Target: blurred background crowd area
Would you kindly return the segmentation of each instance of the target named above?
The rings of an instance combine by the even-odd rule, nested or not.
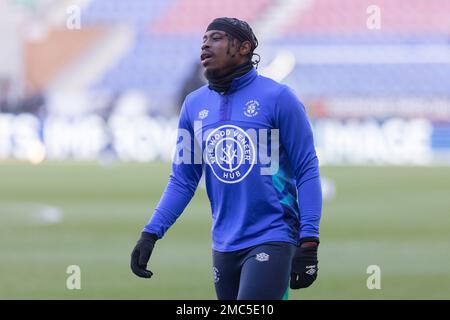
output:
[[[291,86],[305,105],[314,129],[321,164],[450,164],[450,1],[442,0],[107,0],[0,0],[0,160],[18,159],[39,163],[47,159],[54,160],[75,159],[79,160],[112,159],[135,161],[169,160],[175,139],[175,130],[180,106],[186,94],[205,83],[199,61],[201,38],[209,22],[215,17],[226,16],[238,17],[250,22],[261,44],[256,51],[262,57],[258,72]]]

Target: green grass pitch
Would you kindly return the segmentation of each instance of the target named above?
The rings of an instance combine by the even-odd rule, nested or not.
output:
[[[96,163],[50,162],[37,166],[15,162],[0,162],[0,299],[215,299],[211,267],[210,208],[205,191],[199,187],[195,197],[178,221],[156,245],[149,265],[155,276],[149,280],[137,278],[131,272],[129,266],[130,254],[143,226],[148,220],[167,182],[171,166],[162,163],[142,164],[117,164],[102,166]],[[336,198],[324,204],[319,255],[319,278],[313,286],[307,289],[289,292],[289,299],[450,299],[450,167],[322,167],[321,174],[336,181]],[[367,275],[366,270],[369,265],[378,265],[381,269],[381,290],[369,290],[366,286]],[[81,269],[81,290],[67,290],[66,285],[68,265],[78,265]]]

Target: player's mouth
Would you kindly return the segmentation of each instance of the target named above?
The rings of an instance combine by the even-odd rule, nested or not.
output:
[[[202,62],[203,66],[206,66],[213,58],[213,54],[209,52],[203,52],[200,57],[201,59],[201,64]]]

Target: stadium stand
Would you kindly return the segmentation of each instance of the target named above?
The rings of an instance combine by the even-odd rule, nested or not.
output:
[[[187,77],[197,57],[199,49],[198,37],[211,19],[220,15],[232,15],[237,11],[239,17],[254,22],[277,3],[272,0],[263,0],[244,2],[235,0],[226,2],[185,0],[177,1],[155,1],[151,3],[133,1],[126,5],[116,1],[93,0],[88,8],[86,20],[90,23],[138,22],[143,22],[136,31],[134,45],[118,64],[110,68],[91,89],[126,90],[136,88],[145,91],[156,104],[175,103],[175,88]],[[276,51],[278,47],[291,48],[295,52],[305,45],[318,45],[327,50],[329,45],[342,45],[365,46],[369,51],[372,44],[403,45],[428,43],[432,37],[443,40],[437,43],[443,43],[450,32],[449,20],[445,18],[442,2],[434,0],[392,1],[383,0],[376,3],[382,8],[382,27],[380,31],[369,30],[366,26],[367,8],[372,2],[364,0],[314,0],[307,7],[303,6],[278,37],[267,43],[268,51]],[[367,95],[371,96],[426,95],[445,95],[450,78],[449,63],[433,63],[378,62],[354,63],[313,63],[303,62],[298,58],[296,67],[285,81],[306,97]],[[170,77],[161,76],[170,73]]]
[[[301,11],[293,21],[291,21],[284,31],[284,34],[292,36],[306,35],[309,36],[314,35],[353,36],[373,34],[366,26],[367,14],[366,9],[376,3],[368,0],[316,0],[311,2],[311,6],[306,9]],[[437,0],[398,0],[394,1],[386,0],[377,0],[376,5],[381,9],[382,19],[382,36],[391,35],[417,35],[435,34],[450,35],[450,19],[448,19],[448,14],[449,6],[448,2]]]
[[[47,85],[51,76],[58,83],[66,83],[58,80],[77,76],[73,68],[64,68],[64,63],[91,70],[94,41],[98,45],[107,34],[111,38],[115,25],[125,25],[130,28],[130,39],[116,46],[128,46],[117,51],[118,56],[110,61],[87,81],[81,83],[86,86],[84,90],[108,92],[118,94],[131,90],[141,90],[156,108],[177,110],[178,92],[198,61],[201,34],[209,21],[218,16],[236,16],[247,20],[257,27],[263,20],[281,21],[281,28],[277,34],[267,39],[264,34],[257,34],[263,41],[259,52],[262,56],[261,71],[274,59],[280,49],[287,50],[295,57],[295,66],[283,80],[300,93],[304,99],[323,97],[344,96],[377,96],[386,97],[409,96],[448,96],[448,84],[450,80],[450,63],[448,43],[450,32],[450,21],[447,16],[450,9],[450,2],[435,0],[381,0],[376,3],[381,9],[381,30],[369,30],[366,25],[368,15],[367,8],[373,3],[368,0],[303,0],[295,1],[257,0],[244,2],[239,0],[220,1],[216,0],[129,0],[90,0],[82,9],[82,29],[75,38],[72,31],[50,27],[50,36],[43,43],[25,44],[26,72],[35,83]],[[63,59],[53,58],[51,53],[46,56],[45,50],[55,52],[55,43],[63,46],[59,53],[72,52],[70,56]],[[278,17],[274,15],[283,4],[292,4],[292,14]],[[101,33],[95,32],[99,28],[109,30]],[[40,67],[48,66],[45,72],[40,72]],[[56,33],[59,40],[51,42]]]
[[[221,16],[233,16],[250,22],[254,22],[266,10],[270,7],[274,0],[258,0],[252,1],[230,0],[221,2],[206,0],[186,0],[179,1],[166,12],[151,26],[151,30],[157,34],[164,35],[168,34],[183,35],[189,35],[193,34],[197,35],[203,32],[205,28],[212,19]]]
[[[125,1],[121,0],[92,0],[84,10],[83,18],[83,22],[87,24],[112,24],[117,23],[134,24],[138,25],[151,23],[153,20],[157,19],[173,4],[174,0],[154,0],[150,1],[134,0],[129,0]]]
[[[354,150],[336,146],[335,137],[340,134],[350,139],[367,134],[376,135],[376,139],[386,139],[383,121],[394,119],[393,124],[409,142],[408,130],[421,133],[425,146],[412,147],[408,150],[424,150],[430,146],[438,163],[450,163],[450,92],[449,88],[450,78],[450,2],[443,0],[349,0],[108,0],[10,0],[0,3],[0,19],[2,42],[0,66],[0,116],[4,128],[0,133],[0,158],[7,158],[21,148],[12,138],[21,122],[10,115],[33,114],[44,132],[53,132],[48,136],[37,133],[34,138],[48,147],[48,158],[71,157],[89,154],[93,157],[106,150],[117,153],[119,159],[145,161],[168,156],[167,150],[154,136],[165,136],[167,128],[174,125],[186,90],[193,81],[198,85],[203,80],[198,68],[202,33],[213,18],[220,16],[234,16],[250,22],[260,40],[258,51],[262,58],[258,71],[292,87],[304,103],[318,132],[318,142],[325,160],[347,161]],[[67,134],[66,126],[72,126],[72,132],[83,132],[85,137],[97,136],[97,151],[77,140],[78,134],[73,134],[74,143],[60,136]],[[73,30],[67,27],[67,19],[78,11],[81,19],[81,29]],[[380,29],[368,28],[368,22],[375,12],[380,9]],[[364,122],[357,124],[361,134],[352,134],[353,127],[345,122],[354,119]],[[380,149],[376,159],[380,164],[388,158],[389,152]],[[31,153],[33,160],[44,158],[37,148]],[[57,139],[60,150],[53,153],[52,139]],[[130,114],[137,117],[138,125],[129,121]],[[354,160],[363,163],[374,159],[361,158]],[[76,8],[68,13],[68,7]]]

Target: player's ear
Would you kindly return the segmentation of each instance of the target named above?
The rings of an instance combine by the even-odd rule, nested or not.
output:
[[[245,41],[241,43],[239,51],[240,55],[245,56],[247,56],[251,51],[251,45],[250,41]]]

